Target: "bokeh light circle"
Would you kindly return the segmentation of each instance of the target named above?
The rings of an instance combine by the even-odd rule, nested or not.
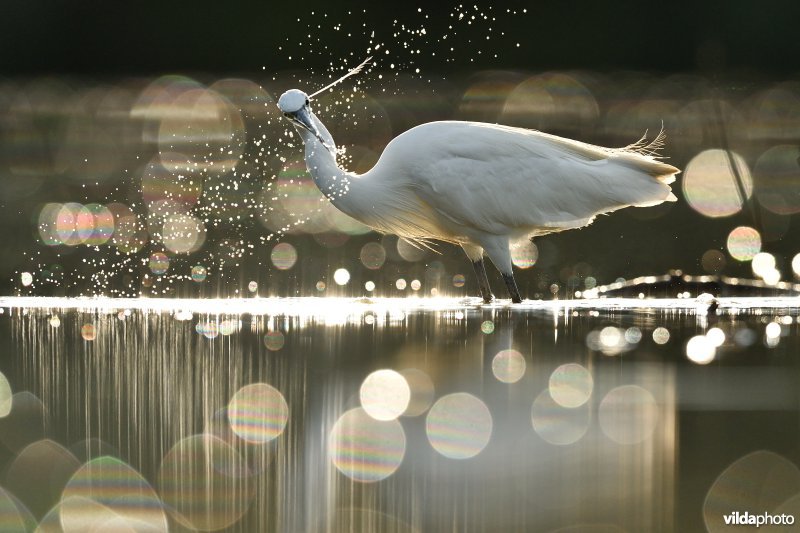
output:
[[[586,403],[589,399],[593,391],[594,383],[592,376],[588,369],[581,365],[576,363],[569,363],[560,366],[554,370],[549,379],[549,392],[553,400],[558,404],[564,407],[571,408],[576,408]]]
[[[435,387],[429,375],[423,371],[415,368],[401,370],[400,374],[405,378],[411,393],[410,401],[402,416],[418,416],[427,411],[433,402],[435,394]]]
[[[725,255],[721,251],[714,249],[710,249],[703,253],[701,260],[701,264],[705,272],[716,274],[722,272],[726,265]]]
[[[329,435],[329,452],[332,462],[339,471],[351,479],[362,482],[376,482],[387,478],[395,472],[402,462],[406,449],[406,436],[401,424],[397,420],[381,421],[372,418],[361,408],[355,408],[346,412],[336,421]]]
[[[375,242],[371,242],[364,245],[361,249],[359,257],[363,265],[367,268],[372,270],[376,270],[381,268],[385,262],[386,258],[386,251],[380,243]]]
[[[96,337],[96,332],[94,324],[84,324],[81,328],[81,334],[82,338],[86,341],[94,341]]]
[[[334,273],[333,277],[336,284],[341,286],[345,285],[349,282],[350,278],[350,274],[348,270],[343,268],[338,268]]]
[[[743,515],[747,512],[754,516],[767,512],[778,515],[778,508],[800,492],[800,469],[790,460],[769,450],[758,450],[741,457],[726,468],[711,485],[705,497],[702,510],[707,531],[722,532],[741,530],[760,531],[757,527],[748,527],[725,525],[725,516],[735,510]],[[764,530],[794,531],[797,526],[784,528],[767,524]]]
[[[259,444],[265,443],[273,440],[282,434],[288,422],[289,410],[287,403],[280,391],[265,383],[255,383],[244,386],[235,393],[228,404],[228,417],[231,427],[235,434],[247,442]]]
[[[13,404],[13,393],[9,382],[5,375],[0,372],[0,418],[4,418],[11,412]]]
[[[669,330],[664,327],[659,326],[653,330],[652,335],[653,340],[656,344],[663,345],[667,343],[670,338],[670,334]]]
[[[513,264],[519,268],[524,269],[531,268],[537,262],[539,253],[536,245],[531,241],[525,238],[525,240],[514,243],[510,246],[511,259]]]
[[[640,443],[651,437],[659,420],[659,414],[657,402],[649,391],[637,385],[623,385],[610,390],[600,403],[598,416],[601,429],[607,437],[620,444],[630,445]]]
[[[727,237],[727,246],[730,256],[739,261],[747,261],[752,259],[761,249],[761,237],[758,231],[753,228],[745,226],[739,226],[732,230]]]
[[[207,270],[205,266],[199,265],[194,265],[191,270],[191,277],[192,281],[200,283],[206,280],[207,274]]]
[[[703,365],[708,364],[714,360],[716,353],[716,347],[712,339],[705,335],[698,335],[693,337],[687,342],[685,350],[688,359],[697,364]]]
[[[504,383],[515,383],[523,377],[526,370],[526,360],[518,350],[508,349],[497,353],[492,360],[492,371],[495,378]]]
[[[295,265],[298,258],[297,252],[294,246],[288,243],[278,243],[272,250],[270,256],[270,260],[275,267],[280,270],[286,270],[290,269]]]
[[[203,531],[211,531],[226,528],[238,522],[248,510],[252,501],[253,485],[243,481],[250,475],[245,460],[232,446],[215,436],[207,434],[186,437],[174,445],[162,460],[158,474],[158,491],[163,502],[171,508],[172,516],[185,525]]]
[[[453,276],[452,281],[454,287],[459,288],[463,287],[466,283],[466,279],[464,275],[462,274],[457,274]]]
[[[453,459],[466,459],[474,457],[486,447],[492,434],[493,422],[491,414],[485,403],[474,395],[462,392],[447,395],[437,400],[428,413],[426,420],[426,431],[429,442],[436,451],[446,457]]]
[[[168,531],[168,522],[162,504],[155,491],[141,474],[125,463],[113,457],[100,456],[82,465],[70,478],[61,495],[62,501],[72,500],[74,504],[62,506],[60,510],[60,521],[66,531]],[[77,505],[77,501],[82,501],[83,505]]]
[[[154,252],[150,257],[148,265],[152,273],[158,275],[165,274],[169,267],[170,261],[168,257],[164,253],[160,252]]]
[[[531,411],[531,421],[534,429],[540,437],[549,443],[560,446],[570,445],[580,440],[586,433],[589,427],[590,413],[587,404],[574,408],[568,408],[558,404],[553,399],[551,391],[545,389],[534,400]]]
[[[792,145],[778,145],[769,149],[760,156],[755,164],[754,172],[757,186],[756,190],[758,202],[769,211],[781,215],[788,215],[800,213],[800,147]]]
[[[485,334],[490,334],[494,332],[495,328],[495,324],[490,320],[486,320],[481,323],[481,331]]]
[[[409,404],[411,396],[411,390],[403,375],[393,370],[383,369],[370,373],[361,384],[359,397],[362,407],[367,414],[377,420],[386,421],[395,419],[405,412]]]
[[[268,331],[265,335],[263,341],[266,348],[271,351],[277,351],[281,349],[284,345],[285,341],[284,334],[280,331]]]
[[[185,214],[170,214],[164,221],[162,228],[162,241],[165,247],[170,251],[177,254],[187,254],[199,250],[205,242],[206,236],[206,230],[205,225],[202,220],[193,216]]]
[[[738,213],[747,199],[751,196],[753,187],[749,166],[739,154],[719,149],[708,149],[695,156],[687,165],[681,181],[684,195],[689,205],[700,214],[712,218],[729,216]],[[742,198],[741,186],[746,198]]]

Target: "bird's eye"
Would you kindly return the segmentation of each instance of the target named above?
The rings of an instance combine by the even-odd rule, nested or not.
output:
[[[310,103],[310,100],[307,98],[306,97],[305,104],[307,107]]]

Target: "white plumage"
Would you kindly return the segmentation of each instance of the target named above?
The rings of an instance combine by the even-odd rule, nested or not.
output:
[[[516,240],[589,225],[595,216],[630,206],[649,206],[676,199],[669,188],[679,170],[653,156],[664,140],[661,134],[651,143],[642,142],[620,149],[604,148],[531,130],[475,122],[447,121],[426,123],[406,131],[390,142],[374,167],[360,176],[338,168],[334,141],[321,121],[311,112],[309,98],[300,90],[289,90],[277,102],[283,113],[293,122],[304,141],[307,167],[316,184],[338,209],[378,231],[392,233],[413,241],[441,240],[461,245],[474,265],[483,299],[490,302],[492,297],[482,258],[486,253],[504,277],[513,302],[521,301],[513,275],[509,245]]]

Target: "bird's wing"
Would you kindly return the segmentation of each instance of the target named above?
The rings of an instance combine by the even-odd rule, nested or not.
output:
[[[678,170],[651,157],[628,151],[607,149],[523,129],[464,122],[440,122],[420,126],[400,136],[387,147],[385,154],[395,166],[403,166],[418,196],[451,225],[478,229],[490,233],[503,234],[515,229],[521,230],[529,228],[554,229],[586,224],[595,215],[630,205],[650,205],[674,198],[665,182]]]

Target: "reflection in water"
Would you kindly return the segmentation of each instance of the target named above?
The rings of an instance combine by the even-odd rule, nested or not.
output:
[[[541,530],[690,531],[719,523],[724,512],[798,509],[800,483],[790,478],[800,457],[747,453],[770,448],[796,449],[798,391],[792,378],[797,368],[798,331],[796,299],[720,299],[714,312],[690,298],[667,300],[607,299],[480,305],[475,300],[298,298],[230,300],[83,300],[3,299],[2,338],[7,357],[0,361],[0,520],[12,527],[38,522],[44,530],[170,530],[283,531],[537,531]],[[736,486],[761,488],[734,492]]]

